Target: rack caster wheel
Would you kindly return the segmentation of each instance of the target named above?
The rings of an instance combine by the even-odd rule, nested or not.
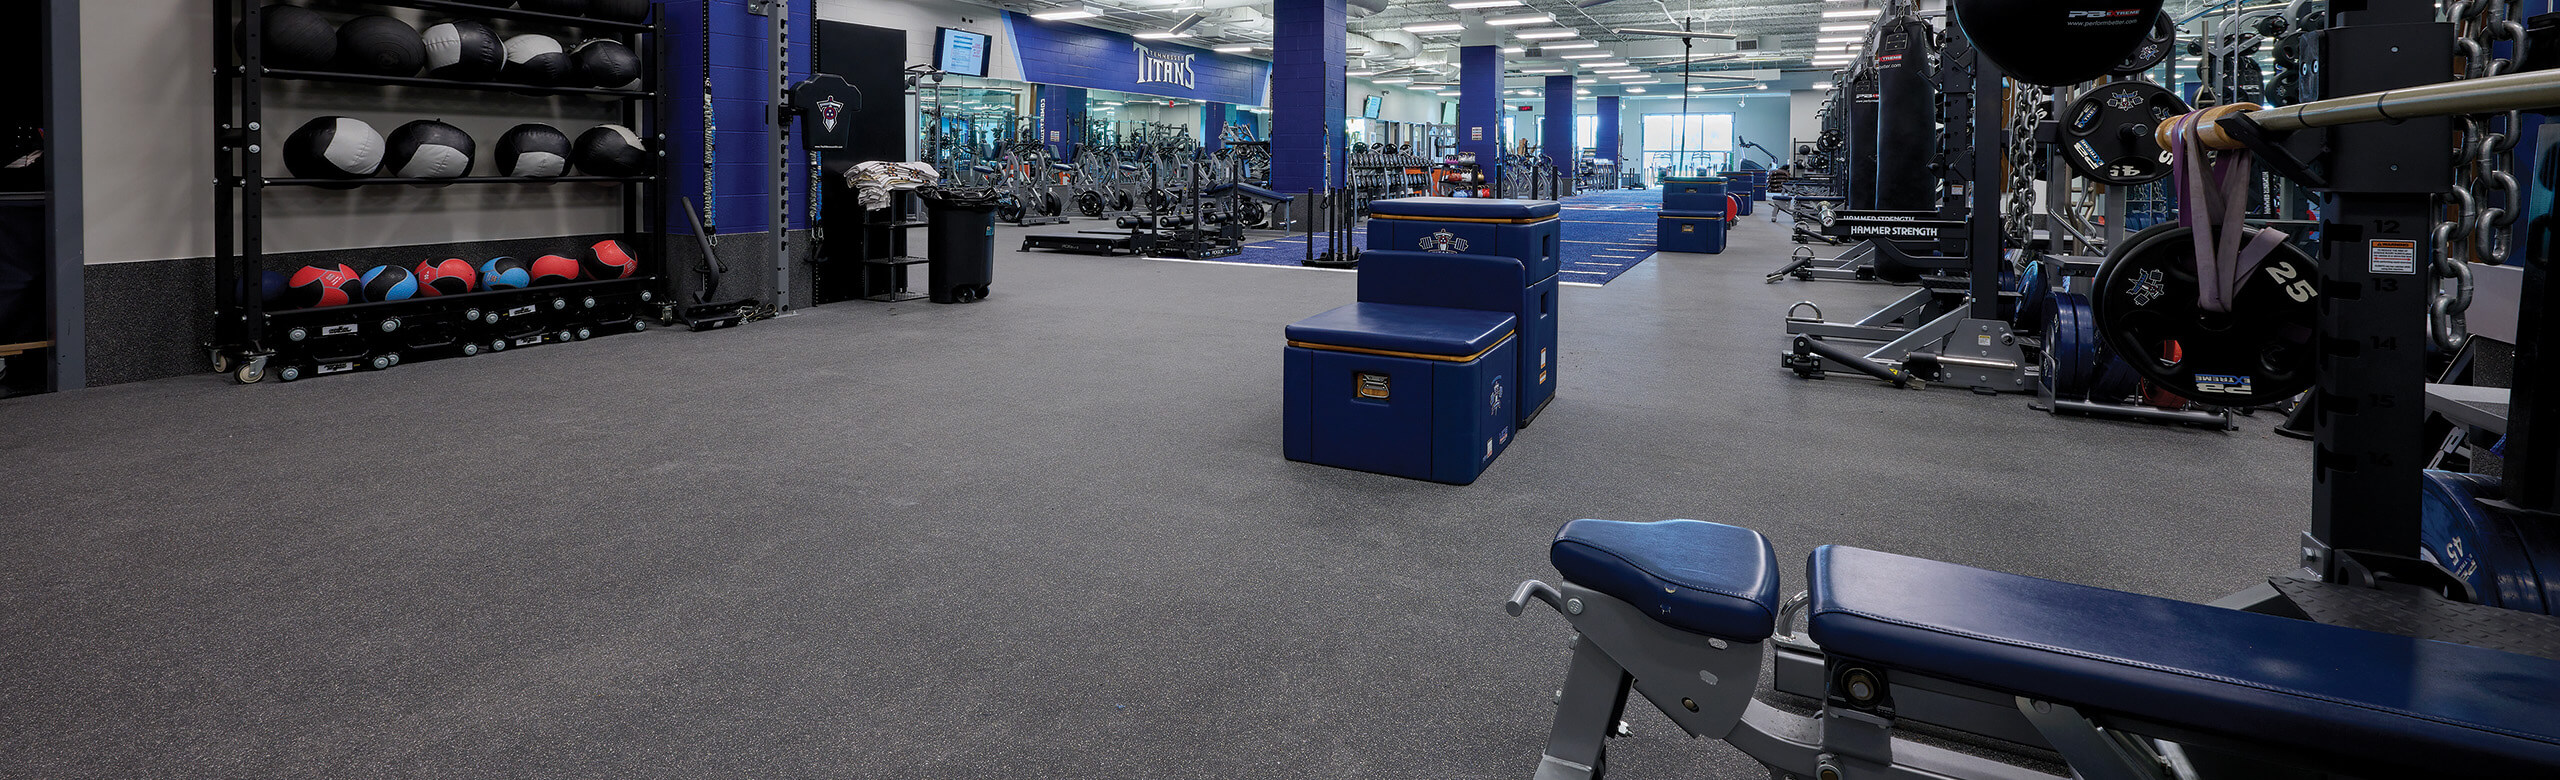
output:
[[[234,380],[241,384],[254,384],[264,380],[266,373],[262,365],[255,361],[251,361],[238,366],[232,373]]]
[[[989,286],[983,285],[975,287],[975,297],[979,300],[983,301],[990,296]]]
[[[591,328],[585,327],[580,327],[575,331],[574,336],[575,340],[583,341],[591,338],[593,334]]]
[[[230,373],[233,369],[230,356],[218,350],[213,350],[210,356],[211,367],[214,373]]]
[[[282,382],[292,382],[301,378],[301,369],[297,366],[287,366],[278,370],[275,375],[278,380]]]
[[[460,349],[460,354],[465,357],[472,357],[478,355],[482,350],[481,346],[476,343],[464,343]]]

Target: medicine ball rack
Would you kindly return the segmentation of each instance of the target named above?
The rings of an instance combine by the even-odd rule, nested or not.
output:
[[[621,114],[619,122],[649,141],[660,161],[666,144],[658,124],[659,72],[664,37],[660,19],[629,23],[445,0],[382,0],[350,5],[425,10],[462,18],[501,19],[558,25],[621,41],[647,58],[638,90],[453,80],[263,67],[261,0],[221,0],[213,22],[215,109],[215,329],[207,348],[213,369],[244,384],[360,370],[382,370],[413,360],[461,356],[643,330],[664,311],[664,165],[653,161],[651,174],[625,177],[582,175],[550,177],[472,176],[450,179],[387,177],[340,180],[264,176],[263,157],[283,132],[269,136],[264,105],[269,79],[612,99]],[[267,187],[350,188],[410,185],[582,184],[609,184],[621,191],[620,232],[604,236],[622,241],[640,255],[641,268],[630,277],[306,309],[268,310],[259,291],[264,265],[264,200]]]

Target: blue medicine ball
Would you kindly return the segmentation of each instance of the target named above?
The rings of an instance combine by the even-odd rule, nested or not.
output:
[[[500,289],[523,288],[531,284],[531,275],[528,262],[511,257],[498,257],[483,263],[480,267],[482,288],[491,290]]]
[[[405,300],[415,295],[419,286],[413,274],[407,269],[397,265],[383,265],[367,270],[360,279],[365,300],[375,302]]]
[[[262,273],[261,288],[261,301],[266,304],[273,305],[280,299],[288,286],[288,278],[285,274],[275,271],[266,271]]]

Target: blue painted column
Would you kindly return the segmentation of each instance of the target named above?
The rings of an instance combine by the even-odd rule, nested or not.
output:
[[[1271,85],[1272,115],[1273,189],[1298,194],[1311,190],[1331,190],[1344,180],[1345,154],[1345,47],[1346,17],[1344,0],[1274,0],[1273,72]]]
[[[1545,155],[1558,172],[1560,185],[1568,188],[1574,179],[1573,174],[1577,153],[1574,146],[1576,117],[1574,112],[1575,78],[1570,75],[1551,75],[1544,79],[1544,131],[1541,143]]]
[[[768,230],[767,201],[773,183],[765,134],[771,102],[766,60],[768,19],[749,11],[749,0],[675,0],[658,5],[667,27],[663,75],[665,164],[671,195],[689,198],[706,210],[705,223],[717,235]],[[805,80],[814,57],[809,44],[814,38],[810,0],[793,0],[789,44],[790,82]],[[793,175],[789,176],[789,228],[807,228],[807,159],[800,157],[799,122],[794,122],[790,147],[795,154]],[[667,229],[678,234],[691,231],[678,198],[669,197]],[[710,82],[710,121],[706,126],[703,83]]]
[[[1595,134],[1596,156],[1605,160],[1618,161],[1624,158],[1620,136],[1620,98],[1616,96],[1597,97],[1597,125]],[[1626,166],[1620,164],[1622,175]]]
[[[1500,124],[1504,106],[1501,99],[1502,67],[1500,46],[1493,45],[1460,47],[1460,99],[1457,148],[1462,152],[1474,152],[1477,160],[1489,174],[1501,157]]]
[[[1203,147],[1213,152],[1223,147],[1224,131],[1232,111],[1230,104],[1214,102],[1208,102],[1203,105],[1202,119],[1203,129]]]
[[[1083,88],[1047,85],[1037,85],[1037,108],[1040,121],[1041,142],[1048,146],[1053,157],[1063,162],[1071,162],[1073,153],[1082,135],[1082,122],[1088,97],[1087,90]]]

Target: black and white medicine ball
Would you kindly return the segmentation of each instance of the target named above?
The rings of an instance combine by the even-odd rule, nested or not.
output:
[[[574,16],[586,14],[589,6],[588,0],[520,0],[519,6],[524,10],[545,13]]]
[[[634,132],[624,126],[607,124],[595,127],[583,133],[574,144],[572,160],[577,169],[589,175],[623,177],[644,175],[649,169],[649,153],[642,141]]]
[[[403,125],[390,134],[383,166],[395,177],[436,179],[459,178],[470,174],[475,152],[475,141],[461,129],[439,121],[417,120]]]
[[[373,128],[363,121],[343,116],[322,116],[309,121],[289,136],[284,146],[283,159],[288,170],[296,177],[322,179],[357,179],[371,176],[381,167],[385,153],[385,139]]]
[[[640,78],[640,58],[629,47],[618,41],[610,39],[594,39],[581,44],[572,54],[573,81],[579,85],[611,89],[637,89]]]
[[[643,21],[647,18],[652,0],[589,0],[589,15],[594,18],[619,21],[636,22]]]
[[[276,4],[261,9],[261,51],[265,67],[283,69],[311,69],[327,67],[335,60],[338,45],[336,28],[318,13],[299,6]],[[245,50],[245,36],[237,39]],[[238,27],[245,32],[245,18]]]
[[[356,18],[339,27],[337,33],[337,61],[341,69],[356,73],[404,77],[416,75],[424,65],[426,56],[423,40],[417,30],[406,23],[392,17],[376,14]]]
[[[501,74],[507,81],[536,86],[558,86],[566,81],[570,67],[570,60],[556,39],[538,34],[527,34],[507,38],[503,44],[507,63]]]
[[[545,178],[563,175],[566,171],[571,153],[571,141],[563,132],[547,124],[529,123],[516,126],[503,135],[496,146],[495,164],[501,176]]]
[[[472,20],[457,20],[430,26],[422,35],[427,61],[427,74],[433,77],[466,81],[487,81],[495,78],[506,63],[502,40],[488,24]]]

